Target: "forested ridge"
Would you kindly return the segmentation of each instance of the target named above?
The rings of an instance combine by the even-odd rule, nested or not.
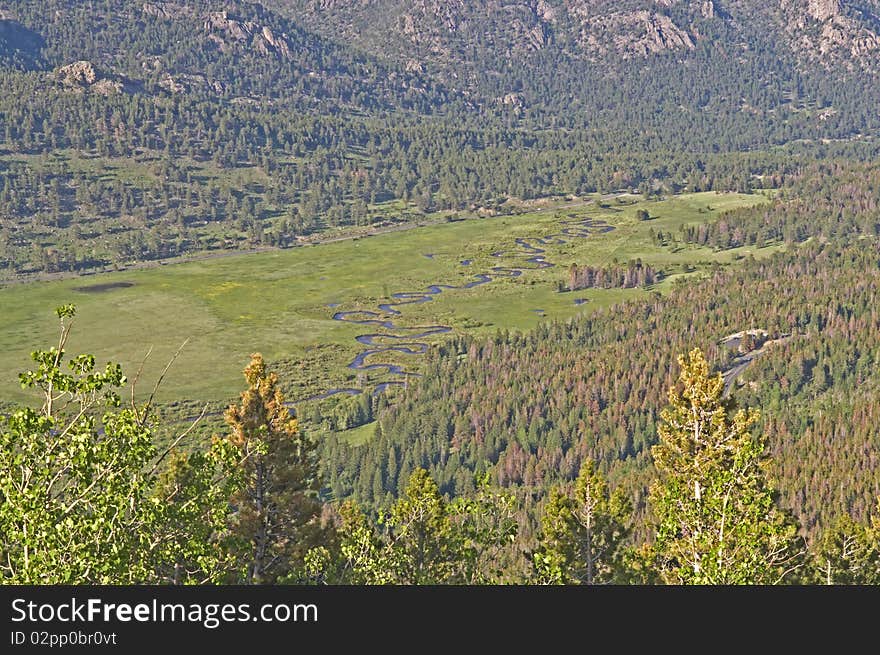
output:
[[[689,49],[590,59],[560,36],[571,29],[560,23],[545,48],[507,60],[498,41],[486,45],[486,65],[469,76],[452,76],[438,51],[423,52],[415,58],[395,55],[396,37],[370,50],[361,41],[325,31],[348,10],[340,6],[329,23],[314,7],[291,10],[290,3],[147,3],[119,0],[98,4],[55,0],[49,3],[20,1],[3,8],[0,54],[0,258],[3,275],[87,271],[212,250],[294,246],[315,233],[338,227],[363,229],[417,219],[436,212],[512,211],[506,200],[631,188],[645,193],[773,186],[814,158],[841,156],[862,161],[876,156],[878,88],[870,70],[851,69],[833,56],[821,67],[803,65],[771,21],[762,28],[746,21],[693,17],[701,35]],[[453,51],[455,65],[478,62],[482,54]],[[749,45],[736,57],[731,52],[741,40]],[[672,16],[693,8],[660,9]]]

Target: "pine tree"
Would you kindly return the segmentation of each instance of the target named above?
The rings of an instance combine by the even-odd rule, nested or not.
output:
[[[650,490],[649,503],[656,520],[654,550],[659,576],[669,584],[771,584],[786,581],[801,565],[801,551],[797,546],[796,529],[790,517],[776,506],[774,491],[765,474],[765,438],[750,433],[759,416],[755,409],[734,411],[734,401],[723,397],[724,384],[721,374],[710,375],[708,363],[700,349],[694,349],[687,358],[679,357],[680,372],[679,385],[669,390],[669,406],[662,411],[658,444],[651,450],[661,478]]]
[[[573,488],[556,487],[551,492],[542,517],[542,534],[540,547],[533,557],[534,570],[538,581],[556,584],[599,584],[623,580],[623,545],[631,532],[628,527],[631,511],[629,503],[620,490],[610,493],[606,482],[592,460],[587,460],[582,466]]]
[[[436,483],[424,468],[416,468],[407,480],[402,496],[374,522],[368,520],[363,511],[354,501],[346,501],[339,508],[339,556],[334,562],[332,555],[322,570],[323,578],[331,583],[354,584],[496,584],[513,581],[521,569],[522,558],[514,543],[520,525],[515,518],[516,500],[513,494],[490,485],[488,475],[478,476],[474,493],[449,502],[440,493]]]
[[[228,440],[242,451],[244,480],[243,488],[231,500],[236,510],[231,529],[240,540],[244,582],[250,584],[270,584],[300,565],[305,554],[320,536],[319,515],[322,506],[318,496],[320,481],[314,443],[299,431],[296,420],[290,416],[275,373],[267,372],[263,357],[257,352],[243,372],[249,388],[242,393],[240,405],[230,405],[224,417],[233,431]]]

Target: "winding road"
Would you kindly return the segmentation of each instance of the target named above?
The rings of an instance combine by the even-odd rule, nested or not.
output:
[[[792,334],[786,333],[775,339],[764,341],[761,346],[740,355],[733,360],[730,368],[722,372],[722,376],[724,383],[723,395],[726,397],[730,395],[737,380],[753,362],[756,359],[765,353],[769,348],[780,344],[784,344],[792,338]],[[738,348],[739,344],[739,339],[734,340],[739,334],[724,339],[721,343],[733,348]],[[767,333],[762,330],[763,333],[766,338]]]
[[[368,310],[338,311],[332,316],[333,320],[372,326],[386,330],[359,335],[355,340],[364,347],[348,365],[349,369],[360,371],[386,370],[389,375],[399,376],[404,379],[382,382],[371,390],[374,395],[382,392],[389,387],[405,385],[407,377],[417,377],[421,375],[405,370],[402,365],[380,362],[370,364],[367,360],[381,353],[398,353],[406,355],[424,355],[429,345],[419,339],[451,332],[451,326],[435,325],[415,327],[398,326],[393,319],[402,313],[398,307],[429,302],[444,291],[470,289],[503,278],[517,278],[528,270],[538,270],[556,266],[544,258],[545,249],[540,246],[565,244],[574,239],[612,231],[614,227],[601,220],[585,218],[562,221],[563,228],[559,233],[532,239],[515,238],[515,249],[492,252],[491,257],[526,257],[523,264],[515,266],[493,266],[486,272],[473,275],[473,280],[461,285],[435,284],[428,286],[422,291],[405,291],[391,294],[392,302],[377,304],[377,311]],[[362,393],[362,389],[346,387],[332,389],[305,399],[299,402],[321,399],[340,394],[355,395]],[[470,265],[473,260],[461,260],[460,265]],[[328,305],[333,308],[339,305]]]

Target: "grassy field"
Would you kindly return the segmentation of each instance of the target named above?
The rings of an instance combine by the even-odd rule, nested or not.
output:
[[[34,279],[54,279],[66,275],[67,264],[49,272],[39,253],[71,247],[80,257],[80,266],[88,256],[91,273],[122,267],[150,268],[156,259],[138,257],[125,245],[134,231],[175,242],[179,239],[188,245],[172,261],[199,259],[235,250],[244,251],[268,248],[239,220],[235,220],[224,199],[217,203],[193,202],[201,194],[229,192],[259,208],[258,224],[265,233],[289,233],[291,228],[283,227],[290,215],[292,200],[273,191],[273,177],[260,166],[248,163],[227,167],[189,157],[176,157],[173,162],[178,180],[168,180],[168,156],[162,151],[143,149],[130,156],[112,156],[83,153],[73,149],[58,149],[50,153],[28,154],[11,151],[15,148],[0,141],[0,170],[29,171],[29,176],[54,178],[58,185],[58,218],[42,208],[33,216],[3,217],[11,220],[0,222],[0,261],[14,261],[12,266],[0,266],[0,281],[21,281],[22,272]],[[339,235],[354,235],[381,227],[386,229],[405,228],[417,222],[441,222],[452,210],[437,211],[427,216],[412,202],[382,199],[365,205],[356,225],[326,225],[319,221],[296,239],[309,242],[321,241]],[[82,178],[98,186],[113,185],[113,195],[120,186],[133,194],[133,208],[107,208],[104,201],[83,202],[75,198]],[[171,211],[169,205],[182,200],[178,213]],[[146,204],[150,206],[149,219],[140,211]],[[157,194],[157,189],[171,183],[165,194]],[[293,156],[284,161],[304,163]]]
[[[29,366],[28,352],[58,338],[52,308],[63,303],[75,303],[79,310],[69,352],[94,352],[99,361],[118,360],[131,375],[151,347],[141,388],[145,392],[182,341],[189,340],[161,390],[160,400],[208,400],[224,402],[236,397],[243,385],[241,371],[251,352],[260,351],[280,370],[288,398],[303,398],[335,386],[360,386],[382,381],[384,373],[360,374],[345,367],[361,348],[353,338],[373,328],[331,320],[335,310],[373,310],[393,292],[418,291],[431,284],[461,285],[492,266],[523,263],[526,255],[515,253],[514,239],[545,236],[559,232],[560,222],[572,216],[600,218],[617,227],[616,231],[546,247],[546,258],[557,267],[526,272],[518,279],[502,279],[468,290],[447,290],[428,303],[403,307],[396,323],[407,326],[442,324],[476,333],[493,333],[497,328],[529,329],[542,320],[568,317],[647,292],[640,290],[599,290],[559,293],[556,285],[572,262],[598,264],[639,258],[674,275],[687,263],[700,270],[713,262],[729,263],[750,249],[719,252],[693,247],[659,247],[651,243],[648,230],[676,231],[679,225],[714,220],[722,211],[767,200],[761,195],[701,193],[648,202],[633,197],[606,201],[604,209],[592,202],[553,207],[520,215],[475,219],[327,244],[55,281],[10,285],[0,290],[0,401],[18,401],[27,397],[17,385],[17,373]],[[382,353],[382,357],[418,369],[419,357]],[[635,212],[644,206],[653,220],[637,222]],[[497,250],[512,251],[502,259],[490,256]],[[769,254],[774,248],[765,248],[754,256]],[[589,300],[578,307],[574,298]]]
[[[337,433],[339,437],[347,441],[352,445],[361,445],[368,442],[374,437],[376,428],[376,422],[372,422]]]

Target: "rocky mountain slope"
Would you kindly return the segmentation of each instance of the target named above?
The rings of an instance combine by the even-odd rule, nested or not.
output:
[[[328,228],[371,225],[439,211],[493,210],[508,200],[615,190],[747,189],[775,183],[810,158],[876,159],[880,146],[880,0],[323,0],[102,0],[0,0],[0,274],[83,269],[220,248],[293,243]],[[99,172],[117,164],[129,170],[108,178]]]
[[[150,92],[190,93],[251,98],[298,98],[306,105],[330,95],[349,100],[351,105],[411,105],[422,96],[430,96],[433,90],[400,67],[379,64],[375,58],[306,30],[290,19],[252,3],[196,0],[189,2],[144,2],[136,0],[110,0],[98,8],[88,3],[54,0],[46,2],[0,0],[0,63],[13,68],[53,72],[56,80],[69,88],[90,89],[105,94],[115,91],[140,89]]]
[[[880,40],[880,4],[875,0],[772,0],[760,3],[754,0],[540,0],[518,1],[488,0],[469,1],[403,0],[267,0],[268,4],[325,33],[394,56],[410,58],[412,66],[423,66],[425,62],[460,63],[476,51],[486,51],[496,58],[519,57],[544,50],[553,50],[590,61],[627,59],[693,50],[722,25],[730,29],[728,36],[748,48],[762,48],[778,42],[804,66],[819,61],[824,65],[877,70]]]
[[[665,78],[677,66],[686,77],[689,66],[720,79],[719,69],[734,67],[741,78],[765,75],[758,83],[768,85],[772,76],[813,75],[817,69],[870,76],[880,73],[880,0],[617,0],[449,0],[265,0],[261,3],[197,0],[190,2],[110,1],[111,14],[103,15],[86,4],[57,0],[39,2],[0,0],[0,57],[20,67],[59,67],[83,60],[117,78],[115,82],[101,82],[98,88],[106,92],[120,88],[121,78],[146,81],[174,93],[193,91],[239,95],[278,95],[282,89],[345,85],[360,102],[370,97],[430,95],[437,85],[466,94],[470,101],[519,109],[530,106],[568,107],[565,89],[581,97],[598,77],[632,77],[635,70]]]

